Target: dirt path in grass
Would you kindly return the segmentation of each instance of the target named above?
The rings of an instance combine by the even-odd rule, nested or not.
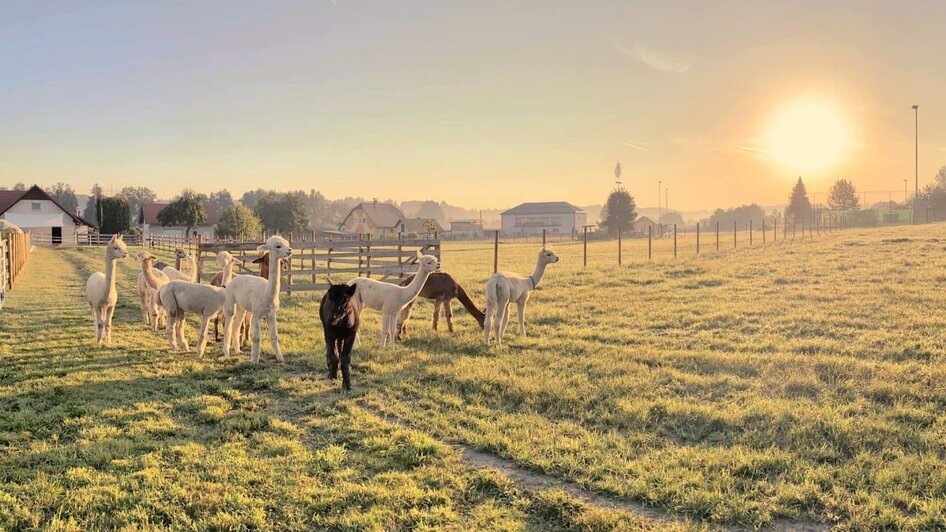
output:
[[[516,482],[526,491],[532,492],[545,489],[559,489],[576,498],[593,505],[606,508],[622,510],[657,522],[686,524],[687,520],[635,501],[615,498],[591,491],[573,482],[524,468],[513,461],[461,444],[444,442],[459,452],[464,462],[475,468],[489,468],[497,470]],[[830,530],[830,526],[820,523],[797,520],[776,520],[762,530],[777,532],[818,532]],[[359,405],[386,422],[392,423],[412,431],[425,432],[405,420],[371,406]],[[747,528],[718,526],[714,529],[737,531],[752,530]]]

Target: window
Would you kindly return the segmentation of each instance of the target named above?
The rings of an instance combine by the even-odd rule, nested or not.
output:
[[[37,202],[32,202],[31,205],[31,210],[34,211],[40,211],[41,209],[41,203]]]

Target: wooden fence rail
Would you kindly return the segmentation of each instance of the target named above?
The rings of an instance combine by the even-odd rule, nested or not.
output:
[[[1,310],[5,301],[8,288],[7,244],[7,242],[5,238],[0,237],[0,308]]]
[[[292,241],[293,256],[283,264],[282,289],[286,293],[328,289],[327,276],[337,276],[333,281],[340,282],[354,276],[376,277],[380,280],[393,282],[416,272],[416,251],[441,258],[441,243],[439,239],[331,240],[320,239]],[[209,269],[207,263],[215,263],[216,253],[226,251],[243,260],[244,264],[237,264],[237,274],[258,274],[258,270],[251,269],[251,261],[259,257],[258,247],[263,242],[196,242],[196,253],[198,276],[201,282],[210,282],[218,268]]]
[[[3,261],[4,266],[6,287],[12,289],[15,285],[18,278],[29,259],[31,244],[31,235],[28,233],[21,234],[15,233],[11,233],[3,237],[5,258]]]

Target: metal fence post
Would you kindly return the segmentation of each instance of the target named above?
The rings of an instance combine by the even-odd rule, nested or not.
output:
[[[677,256],[677,224],[674,224],[673,232],[674,244],[674,258],[678,257]]]
[[[498,257],[499,235],[499,229],[494,232],[494,259],[493,263],[494,267],[494,273],[498,272]]]

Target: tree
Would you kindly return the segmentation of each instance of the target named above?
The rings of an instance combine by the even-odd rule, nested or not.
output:
[[[138,215],[142,204],[155,202],[158,199],[156,193],[151,189],[147,187],[140,187],[126,186],[120,191],[119,195],[127,200],[129,204],[130,215],[133,224]]]
[[[103,188],[96,183],[90,191],[90,196],[84,209],[82,217],[86,220],[96,224],[100,224],[99,209],[98,200],[103,196]]]
[[[234,205],[234,201],[229,191],[225,189],[219,191],[210,193],[208,197],[208,201],[218,213],[222,213],[230,208]]]
[[[217,235],[223,238],[238,238],[242,236],[246,236],[253,237],[260,234],[262,230],[262,225],[260,219],[249,209],[241,205],[233,205],[221,214],[219,223],[217,227]]]
[[[635,202],[632,196],[623,188],[618,188],[610,193],[601,214],[602,220],[602,224],[607,230],[609,234],[617,234],[619,230],[625,233],[629,232],[633,223],[637,216]]]
[[[436,223],[433,219],[424,220],[423,225],[429,236],[434,234],[438,231]]]
[[[266,232],[271,233],[280,233],[301,232],[307,230],[309,222],[307,211],[307,196],[304,192],[279,193],[269,191],[257,197],[253,211],[260,220]]]
[[[843,179],[839,179],[834,183],[829,192],[828,204],[831,209],[840,210],[850,210],[859,208],[859,202],[855,187],[849,180]]]
[[[162,226],[185,226],[187,236],[191,236],[193,227],[197,226],[204,222],[205,215],[202,203],[203,196],[196,193],[190,190],[185,190],[169,204],[159,212],[157,217]]]
[[[789,204],[786,210],[786,217],[792,216],[796,219],[804,219],[808,217],[811,211],[811,204],[807,196],[806,188],[800,176],[792,191]]]
[[[130,231],[130,226],[129,203],[124,197],[118,196],[101,198],[101,210],[102,218],[100,228],[101,233],[106,234],[126,233]]]
[[[76,214],[78,207],[78,200],[71,185],[59,182],[48,188],[47,191],[54,200],[65,210],[71,214]]]
[[[17,182],[14,186],[14,191],[26,191],[27,189],[26,185],[22,182]]]
[[[938,171],[934,179],[935,184],[940,188],[946,191],[946,166],[942,166]]]
[[[670,211],[664,213],[662,217],[662,222],[667,226],[672,226],[675,224],[679,226],[684,225],[684,221],[683,217],[681,213],[677,211]]]
[[[423,201],[414,215],[416,218],[431,219],[437,220],[442,225],[446,225],[447,223],[446,215],[442,207],[439,203],[432,201]]]
[[[272,191],[268,191],[261,189],[255,189],[257,190],[247,191],[241,196],[240,203],[249,209],[254,210],[257,202],[259,198],[268,195],[266,194],[275,193]]]
[[[703,226],[707,228],[715,228],[718,222],[722,229],[731,228],[734,221],[741,227],[746,227],[750,221],[759,224],[766,218],[764,211],[761,207],[756,204],[750,204],[728,209],[716,209],[709,219],[703,221]],[[775,218],[777,212],[773,211],[769,218]]]

